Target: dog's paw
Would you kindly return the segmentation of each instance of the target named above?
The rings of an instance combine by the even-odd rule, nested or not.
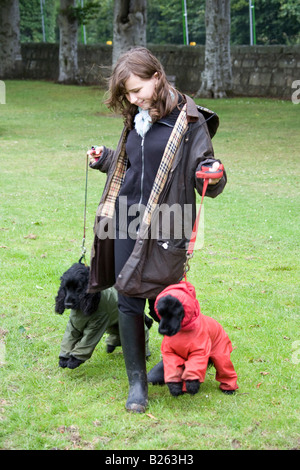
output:
[[[236,391],[234,390],[225,390],[221,389],[222,392],[227,395],[231,395],[235,394]]]
[[[83,363],[86,361],[80,360],[72,356],[71,355],[68,361],[67,366],[70,369],[74,369],[78,367]]]
[[[186,380],[186,387],[187,393],[194,395],[194,394],[198,393],[200,387],[200,383],[198,379],[194,380]]]
[[[59,367],[66,368],[68,363],[69,358],[61,357],[59,357]]]
[[[145,324],[148,329],[150,329],[151,328],[153,323],[153,319],[146,315],[145,316]]]
[[[172,396],[176,397],[183,394],[182,385],[183,385],[182,382],[168,382],[167,385]]]
[[[108,344],[107,344],[106,348],[106,352],[109,353],[111,353],[115,350],[116,346]]]

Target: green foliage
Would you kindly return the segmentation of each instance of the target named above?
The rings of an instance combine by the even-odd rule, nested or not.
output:
[[[255,9],[257,44],[294,44],[299,42],[300,18],[298,0],[254,0]],[[183,21],[182,2],[177,0],[148,0],[147,29],[147,42],[155,44],[183,44]],[[72,14],[78,19],[80,24],[86,24],[87,40],[89,44],[106,42],[113,39],[113,14],[114,0],[89,1],[85,0],[83,9],[79,0],[76,7],[72,10]],[[21,42],[42,42],[42,30],[40,0],[20,0],[21,28]],[[249,0],[231,0],[231,40],[233,44],[249,44]],[[205,44],[205,0],[187,0],[187,11],[189,35],[189,41],[199,44]],[[47,0],[44,4],[44,10],[46,37],[46,42],[59,42],[59,31],[57,23],[57,18],[60,4],[59,0]],[[79,31],[79,42],[82,40]]]
[[[92,17],[86,27],[87,33],[87,42],[90,44],[105,43],[110,40],[111,42],[113,39],[113,20],[114,0],[104,0],[100,2],[99,7],[98,15],[93,18]]]
[[[85,25],[99,13],[100,8],[99,4],[94,1],[88,1],[82,5],[81,7],[81,3],[74,7],[69,6],[66,10],[67,11],[60,10],[60,12],[62,12],[72,20],[76,19],[79,23]]]
[[[257,44],[292,44],[299,43],[300,39],[299,33],[300,26],[299,3],[295,0],[256,0],[251,3],[255,5],[255,16]],[[249,0],[231,0],[231,39],[233,44],[249,44]]]
[[[182,2],[177,0],[171,0],[159,2],[159,3],[154,0],[148,0],[148,13],[147,36],[147,42],[155,44],[183,44],[183,19]],[[205,2],[201,2],[193,0],[187,0],[187,13],[189,33],[189,42],[195,42],[198,44],[205,44],[205,23],[204,19],[205,9]]]
[[[43,42],[42,25],[42,20],[40,0],[19,0],[20,10],[20,24],[21,42]],[[44,15],[46,42],[56,42],[58,38],[57,16],[58,12],[57,0],[48,0],[43,4]]]
[[[190,450],[197,449],[286,450],[299,448],[299,270],[298,262],[299,232],[299,184],[297,178],[299,163],[299,106],[287,101],[256,99],[205,100],[200,104],[215,110],[220,116],[220,127],[213,141],[216,155],[225,165],[229,181],[223,193],[215,199],[204,198],[204,247],[192,259],[188,279],[195,285],[202,312],[215,318],[224,326],[234,346],[232,358],[238,374],[239,389],[235,396],[225,396],[218,389],[213,369],[209,369],[198,394],[193,397],[185,394],[177,399],[170,396],[167,387],[149,386],[149,409],[145,415],[128,414],[125,409],[128,387],[121,347],[108,356],[102,340],[91,359],[74,371],[58,368],[59,347],[68,317],[67,311],[62,316],[54,314],[54,300],[62,273],[80,257],[83,227],[86,151],[93,143],[115,148],[122,128],[122,120],[110,114],[103,104],[104,92],[95,87],[79,87],[28,81],[6,81],[7,104],[1,105],[0,144],[1,159],[0,250],[1,257],[0,310],[0,448],[33,450],[66,449],[127,450]],[[88,177],[86,248],[92,247],[94,215],[105,183],[105,175],[90,169]],[[150,331],[151,356],[147,366],[148,370],[160,360],[161,337],[155,324]]]

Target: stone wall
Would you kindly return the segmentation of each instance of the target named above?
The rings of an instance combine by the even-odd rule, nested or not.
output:
[[[235,94],[251,96],[266,96],[291,99],[292,91],[292,83],[296,80],[300,80],[300,46],[237,46],[232,48],[233,89]]]
[[[300,46],[231,46],[233,81],[233,96],[259,96],[290,99],[292,92],[292,83],[296,80],[300,80]],[[147,45],[163,64],[167,75],[176,77],[176,87],[182,91],[193,94],[199,89],[201,80],[201,72],[204,67],[204,46],[173,46]],[[29,44],[22,44],[23,71],[22,78],[29,79],[35,79],[58,80],[58,44]],[[103,45],[79,45],[78,54],[79,76],[83,83],[106,86],[105,78],[109,77],[112,52],[111,46]]]

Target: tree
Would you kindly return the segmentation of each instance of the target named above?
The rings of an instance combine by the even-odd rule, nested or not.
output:
[[[63,83],[76,83],[78,80],[78,70],[77,47],[78,19],[75,12],[76,0],[60,0],[59,24],[60,32],[59,55],[59,75],[58,82]]]
[[[112,61],[114,65],[121,54],[129,49],[133,46],[146,46],[146,35],[147,13],[147,0],[115,0],[114,9],[114,20],[113,43],[113,56]]]
[[[224,98],[231,89],[232,85],[231,55],[230,52],[230,0],[206,0],[205,20],[206,26],[205,61],[204,69],[201,76],[201,86],[196,95],[197,97]]]
[[[8,78],[11,76],[16,76],[16,73],[21,72],[21,62],[22,58],[21,55],[20,32],[20,23],[19,0],[0,0],[0,45],[1,43],[0,52],[0,78]]]

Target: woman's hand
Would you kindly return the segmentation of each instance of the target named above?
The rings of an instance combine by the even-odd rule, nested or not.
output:
[[[210,169],[209,167],[209,171],[211,172],[213,172],[217,171],[220,165],[220,163],[216,161],[216,163],[215,161]],[[208,184],[214,185],[218,183],[221,179],[222,178],[210,178],[208,182]]]
[[[99,146],[97,147],[93,147],[89,150],[87,151],[87,155],[89,158],[89,163],[92,164],[98,161],[101,156],[103,152],[103,146]]]

